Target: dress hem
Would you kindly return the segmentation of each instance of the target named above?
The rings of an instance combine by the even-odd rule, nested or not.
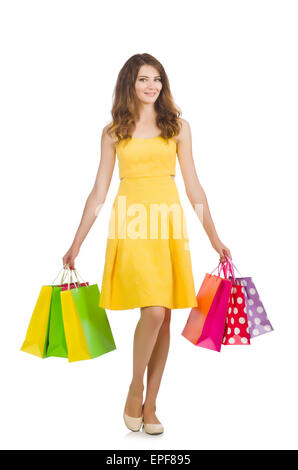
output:
[[[165,304],[162,302],[158,303],[152,303],[148,305],[141,305],[125,306],[127,307],[120,306],[116,307],[116,306],[99,305],[100,308],[111,310],[129,310],[138,308],[142,308],[152,306],[163,306],[163,307],[171,309],[171,310],[182,309],[197,307],[197,303],[188,305],[180,306],[175,306],[167,304]]]

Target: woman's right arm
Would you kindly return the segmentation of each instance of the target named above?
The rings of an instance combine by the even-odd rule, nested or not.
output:
[[[115,142],[107,133],[107,128],[110,126],[108,125],[103,128],[101,139],[101,158],[94,185],[86,201],[82,217],[78,228],[71,246],[63,258],[63,266],[68,265],[70,269],[74,269],[74,261],[79,252],[81,246],[89,231],[96,219],[103,205],[109,188],[113,173],[116,157]]]

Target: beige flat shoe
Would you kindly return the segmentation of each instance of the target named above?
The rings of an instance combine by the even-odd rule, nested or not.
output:
[[[164,428],[162,424],[157,424],[143,423],[143,427],[146,433],[155,435],[160,434],[164,432]]]
[[[144,419],[143,421],[143,427],[146,433],[155,435],[160,434],[164,432],[164,428],[162,424],[161,423],[155,424],[157,423],[144,423]],[[142,414],[143,414],[143,410],[144,406],[143,404],[142,410]],[[144,416],[142,415],[143,420],[144,418]]]
[[[143,416],[139,417],[132,417],[128,415],[124,412],[123,414],[124,422],[128,429],[135,432],[140,430],[142,425],[143,420]]]

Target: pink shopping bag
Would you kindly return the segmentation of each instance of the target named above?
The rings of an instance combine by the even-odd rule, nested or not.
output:
[[[192,308],[182,334],[183,336],[194,344],[201,347],[220,352],[225,325],[228,303],[232,282],[219,276],[220,272],[218,265],[218,276],[207,273],[197,295],[198,306]]]

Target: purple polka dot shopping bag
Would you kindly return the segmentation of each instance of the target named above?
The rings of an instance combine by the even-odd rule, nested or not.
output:
[[[252,277],[235,277],[235,282],[238,287],[244,294],[245,298],[246,310],[248,321],[248,326],[250,338],[254,338],[261,335],[274,331],[272,326],[268,318],[266,311],[262,302],[260,296],[254,283]],[[240,275],[238,270],[231,260],[227,259],[231,269],[235,268]],[[232,276],[228,277],[231,281]]]

